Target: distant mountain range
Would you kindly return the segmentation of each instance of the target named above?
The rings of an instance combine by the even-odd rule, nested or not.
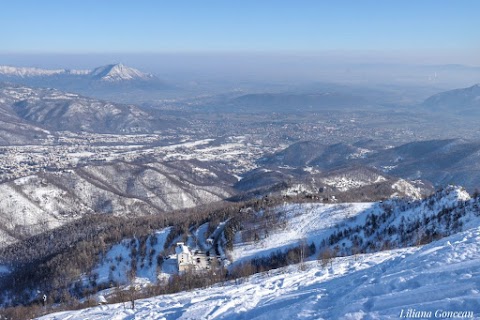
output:
[[[241,112],[284,112],[288,113],[332,111],[341,110],[377,110],[381,106],[389,106],[388,99],[366,88],[360,89],[351,88],[350,91],[340,86],[332,86],[301,93],[296,92],[266,93],[255,93],[242,95],[231,99],[227,105],[232,111]],[[480,114],[480,83],[470,87],[441,92],[433,95],[426,99],[421,105],[426,111],[437,112],[444,112],[447,114]],[[389,96],[385,92],[384,95]]]
[[[480,84],[477,84],[470,87],[441,92],[430,97],[424,101],[423,106],[434,112],[445,112],[461,114],[480,114]]]
[[[445,140],[436,140],[413,142],[401,145],[393,148],[375,147],[360,147],[355,145],[343,143],[331,145],[325,145],[317,141],[307,141],[295,143],[283,150],[259,160],[259,164],[271,170],[275,170],[279,167],[288,167],[292,170],[310,167],[321,172],[344,168],[350,168],[358,166],[364,166],[377,169],[395,176],[413,180],[418,179],[427,180],[437,185],[445,185],[451,183],[465,186],[472,191],[480,185],[480,177],[476,173],[480,171],[480,143],[475,141],[468,141],[460,139],[449,139]]]
[[[168,88],[167,84],[155,76],[124,65],[120,64],[112,64],[98,67],[91,70],[47,69],[4,66],[0,66],[0,82],[4,82],[32,87],[49,88],[54,88],[65,91],[73,92],[88,96],[122,102],[129,100],[127,99],[121,99],[125,95],[140,98],[142,94],[156,92]]]
[[[32,67],[22,67],[4,66],[0,66],[0,76],[5,77],[18,77],[22,78],[35,77],[46,77],[60,75],[87,75],[92,72],[89,70],[80,70],[58,69],[44,69]]]
[[[59,69],[46,69],[22,67],[0,66],[0,77],[7,78],[24,78],[22,79],[41,77],[59,77],[64,76],[101,81],[117,82],[124,81],[148,81],[157,79],[152,74],[144,73],[138,70],[119,63],[120,64],[112,64],[99,67],[92,70],[81,70]]]

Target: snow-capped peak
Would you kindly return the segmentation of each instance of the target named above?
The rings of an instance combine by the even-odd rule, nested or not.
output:
[[[98,80],[109,81],[139,80],[152,79],[153,75],[144,73],[136,69],[128,67],[120,63],[119,64],[115,64],[99,67],[93,70],[90,74],[92,77]]]

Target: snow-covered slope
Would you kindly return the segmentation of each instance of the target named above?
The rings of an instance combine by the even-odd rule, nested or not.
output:
[[[269,224],[268,229],[262,229],[256,223],[244,225],[243,230],[237,232],[234,243],[232,253],[232,257],[234,262],[252,259],[256,257],[267,256],[272,252],[281,249],[285,249],[292,246],[297,245],[302,241],[309,243],[313,241],[319,242],[330,235],[333,229],[340,223],[357,216],[381,211],[375,203],[321,204],[323,203],[313,203],[311,204],[292,204],[283,206],[276,208],[283,218],[277,225],[272,223]],[[251,230],[255,230],[259,239],[256,241],[249,241],[248,235]]]
[[[381,171],[372,168],[358,166],[320,172],[319,170],[309,166],[298,168],[287,166],[265,167],[255,169],[243,174],[242,179],[233,186],[241,193],[238,198],[246,199],[266,194],[273,195],[280,195],[289,197],[304,196],[315,198],[345,202],[360,201],[360,202],[373,201],[399,197],[407,197],[413,199],[420,199],[432,193],[434,189],[429,182],[419,180],[413,181],[391,176]]]
[[[325,171],[359,167],[364,167],[374,168],[386,176],[400,177],[407,180],[420,180],[428,181],[438,186],[454,183],[465,187],[472,192],[480,185],[480,177],[475,173],[479,171],[480,143],[474,140],[456,139],[414,141],[390,148],[384,148],[384,146],[369,146],[369,149],[360,148],[354,145],[344,144],[324,145],[322,141],[303,141],[294,143],[285,149],[259,159],[259,164],[263,165],[272,170],[287,165],[293,169],[308,167],[310,171],[314,170]],[[355,173],[344,172],[345,181],[339,181],[339,174],[332,180],[342,182],[342,188],[359,186],[357,179],[352,183],[351,178],[355,178]],[[460,109],[461,104],[451,106],[451,109],[464,115],[472,115],[480,110],[478,106],[468,110]],[[473,100],[479,103],[480,85],[464,91],[464,95],[477,94]],[[357,171],[360,175],[362,184],[368,183],[369,176],[373,177],[373,173],[366,175]],[[461,91],[458,96],[462,95]]]
[[[236,284],[232,282],[222,286],[156,297],[137,301],[134,310],[125,308],[125,304],[106,305],[78,311],[70,311],[47,315],[41,319],[225,319],[390,319],[409,318],[421,312],[424,318],[445,318],[454,316],[468,318],[480,317],[480,226],[421,247],[396,250],[345,258],[336,258],[331,264],[324,266],[317,262],[308,263],[305,271],[301,271],[295,266],[256,275]]]
[[[320,250],[325,247],[338,247],[337,254],[348,255],[355,251],[379,251],[384,246],[395,248],[412,245],[474,225],[480,224],[479,212],[477,199],[471,199],[463,188],[451,186],[438,192],[425,200],[413,202],[401,199],[394,199],[378,203],[352,203],[328,204],[318,203],[288,204],[276,207],[270,212],[259,212],[242,220],[240,228],[235,233],[231,255],[233,264],[261,257],[269,257],[272,253],[288,249],[303,243],[309,244],[314,243]]]
[[[193,164],[187,161],[176,163],[171,162],[167,165],[162,163],[138,164],[122,163],[108,164],[101,166],[85,166],[74,169],[28,176],[0,184],[0,192],[3,196],[0,207],[0,247],[13,242],[15,237],[27,236],[48,230],[94,212],[121,215],[145,215],[184,208],[188,208],[207,203],[218,201],[231,195],[226,182],[217,178],[213,180],[206,176],[191,173],[192,167],[200,167],[210,173],[213,167],[199,163]]]
[[[4,102],[4,106],[14,111],[20,118],[52,130],[66,131],[65,130],[76,132],[80,131],[110,133],[128,133],[151,132],[155,126],[152,116],[135,106],[112,103],[95,99],[83,97],[76,94],[67,93],[53,89],[36,89],[20,86],[6,86],[0,87],[0,97]]]
[[[132,264],[133,262],[136,266],[136,276],[137,282],[146,282],[155,283],[157,280],[157,261],[156,257],[163,252],[166,240],[171,228],[167,228],[148,237],[145,242],[146,244],[143,252],[138,239],[125,239],[119,244],[112,246],[104,256],[101,262],[92,272],[97,275],[96,283],[105,283],[113,281],[120,283],[127,283]],[[138,256],[131,251],[143,253]]]
[[[49,282],[54,283],[58,275],[78,289],[78,280],[93,290],[111,289],[99,293],[109,299],[117,299],[121,296],[111,291],[117,286],[142,283],[146,294],[149,285],[153,285],[154,292],[174,292],[204,286],[214,275],[216,283],[268,270],[281,278],[268,279],[269,274],[254,276],[246,287],[230,286],[220,289],[205,289],[214,298],[203,314],[195,313],[205,305],[193,305],[200,300],[192,299],[189,292],[162,298],[163,302],[171,300],[172,304],[160,305],[151,317],[179,318],[186,309],[185,318],[219,317],[246,318],[269,316],[263,309],[297,304],[296,300],[306,298],[302,305],[312,303],[313,308],[301,309],[297,306],[295,310],[311,310],[305,316],[313,318],[339,319],[349,312],[380,312],[364,319],[382,318],[399,305],[396,300],[405,300],[405,313],[414,306],[404,290],[419,290],[414,302],[420,301],[418,296],[428,303],[433,295],[421,296],[421,287],[426,286],[425,292],[433,290],[433,278],[440,275],[445,279],[444,268],[460,259],[467,269],[478,260],[478,252],[475,246],[474,258],[465,253],[474,252],[459,245],[463,254],[454,257],[438,258],[434,255],[448,243],[414,258],[416,245],[432,243],[425,248],[431,248],[443,237],[450,237],[450,245],[454,242],[463,243],[454,236],[464,231],[464,237],[473,237],[469,244],[480,238],[480,198],[470,198],[463,188],[450,186],[421,201],[412,201],[405,199],[394,199],[377,203],[343,204],[304,203],[279,205],[264,198],[242,207],[225,207],[203,213],[194,211],[190,220],[174,223],[171,228],[162,230],[164,223],[145,231],[143,222],[140,236],[134,228],[125,236],[118,234],[105,245],[92,239],[92,245],[74,248],[80,250],[89,247],[91,252],[87,254],[90,264],[70,274],[67,280],[61,263]],[[177,276],[168,256],[173,252],[170,248],[178,241],[185,242],[193,251],[200,250],[226,267],[227,279],[220,273],[194,275],[200,282],[193,284],[188,274]],[[36,254],[29,251],[34,244],[25,244],[3,250],[8,259],[0,262],[9,267],[9,261],[28,258]],[[307,261],[307,274],[291,269],[277,269],[290,264],[301,263],[298,267],[304,271],[304,265]],[[313,284],[318,290],[319,299],[308,298]],[[358,289],[347,304],[336,301]],[[460,270],[471,278],[477,277],[478,271]],[[24,288],[29,292],[37,292],[36,282]],[[44,265],[38,265],[34,272],[49,272]],[[436,274],[432,278],[424,275],[426,267]],[[197,291],[204,303],[209,304],[209,298],[203,297],[203,291]],[[434,262],[421,260],[424,255],[433,256]],[[113,237],[104,230],[100,239],[107,239]],[[464,291],[453,292],[459,297],[470,296]],[[143,310],[139,317],[146,317],[150,311]],[[393,306],[388,298],[397,294]],[[291,300],[284,301],[296,289],[300,294],[293,293]],[[338,280],[345,275],[352,276],[346,280]],[[333,257],[340,257],[329,267]],[[282,276],[280,272],[288,272],[290,276]],[[349,285],[364,286],[363,290]],[[227,301],[224,309],[219,303]],[[11,271],[21,274],[23,269]],[[79,293],[77,299],[86,298]],[[149,304],[156,303],[155,299],[151,299]],[[55,291],[47,291],[54,297]],[[100,173],[91,173],[100,178]],[[323,289],[330,288],[326,295]],[[322,284],[328,280],[333,284]],[[372,264],[380,265],[371,269]],[[333,312],[332,305],[338,309]],[[283,310],[286,315],[291,311]],[[474,235],[468,234],[473,229]],[[459,278],[456,283],[465,279]],[[237,312],[248,312],[244,315]]]
[[[38,138],[45,137],[49,132],[36,126],[33,124],[26,121],[16,114],[16,113],[12,106],[19,98],[31,94],[34,89],[16,86],[6,85],[0,84],[0,145],[32,143],[34,141],[38,141]]]

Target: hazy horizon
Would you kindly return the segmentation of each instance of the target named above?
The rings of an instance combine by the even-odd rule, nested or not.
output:
[[[477,20],[480,5],[479,1],[405,1],[393,2],[366,0],[361,2],[348,0],[334,1],[255,1],[249,0],[236,3],[213,0],[199,2],[187,1],[180,3],[147,0],[136,2],[119,0],[68,2],[53,0],[42,2],[30,0],[21,0],[3,4],[0,22],[1,55],[43,55],[47,54],[76,55],[107,55],[116,56],[137,54],[152,55],[189,55],[234,54],[326,56],[332,58],[360,62],[375,60],[421,64],[460,64],[480,66],[480,33]]]
[[[121,63],[155,75],[167,82],[210,81],[252,82],[300,84],[319,82],[371,85],[385,84],[400,85],[426,85],[445,89],[470,86],[480,81],[478,76],[480,67],[431,60],[423,62],[416,60],[410,60],[406,57],[387,57],[377,53],[369,55],[365,53],[354,54],[342,53],[283,53],[251,52],[233,53],[206,52],[202,53],[164,53],[134,54],[130,53],[78,54],[0,54],[0,64],[19,67],[33,67],[49,69],[91,69],[103,65]]]

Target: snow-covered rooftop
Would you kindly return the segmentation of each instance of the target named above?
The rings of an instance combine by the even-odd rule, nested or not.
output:
[[[190,254],[189,248],[182,242],[178,242],[175,250],[176,254],[180,254],[184,253],[186,254]]]

